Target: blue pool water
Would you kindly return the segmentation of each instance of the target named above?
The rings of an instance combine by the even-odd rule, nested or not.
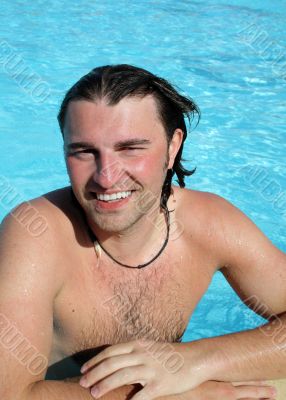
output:
[[[231,201],[248,215],[280,249],[286,251],[286,179],[284,170],[286,150],[285,132],[286,80],[286,59],[285,34],[286,3],[277,0],[251,1],[242,0],[234,1],[191,1],[151,0],[147,1],[107,0],[103,2],[80,0],[73,4],[66,0],[4,1],[0,5],[1,24],[0,55],[1,90],[0,95],[0,131],[1,159],[0,192],[0,219],[20,200],[33,197],[68,184],[62,153],[62,142],[56,120],[57,110],[65,90],[81,76],[95,66],[113,63],[128,63],[141,66],[168,79],[197,101],[202,111],[201,124],[190,134],[185,151],[185,157],[190,168],[197,166],[197,173],[188,179],[187,186],[220,194]],[[221,275],[217,272],[207,293],[200,303],[189,325],[184,339],[188,340],[227,333],[256,326],[262,321],[242,305]],[[10,184],[17,195],[14,202],[5,198],[3,188]]]

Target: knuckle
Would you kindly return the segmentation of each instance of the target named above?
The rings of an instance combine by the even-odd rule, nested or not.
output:
[[[253,390],[253,394],[254,396],[258,396],[260,391],[259,390],[257,387],[254,387]]]
[[[142,345],[140,344],[143,343],[143,340],[139,339],[141,340],[137,339],[139,340],[134,340],[132,343],[132,347],[135,351],[136,350],[140,349]]]
[[[145,393],[143,392],[136,395],[136,400],[150,400],[150,398],[152,398]]]
[[[226,384],[220,387],[221,395],[225,397],[222,398],[225,398],[227,400],[235,400],[236,398],[235,392],[235,388],[230,384]]]
[[[97,366],[95,370],[91,371],[91,374],[92,372],[94,376],[100,376],[105,374],[110,368],[110,361],[103,361]]]
[[[136,340],[135,344],[136,342],[136,347],[138,348],[147,347],[151,344],[151,341],[150,340],[143,337],[144,338],[141,338],[137,340]]]
[[[132,368],[128,367],[128,368],[123,369],[125,370],[120,371],[119,376],[120,379],[126,379],[124,380],[128,379],[127,380],[132,378],[133,373]]]
[[[107,369],[105,368],[110,369],[113,365],[113,361],[110,359],[108,359],[106,360],[101,363],[101,368],[103,369]]]
[[[100,350],[100,354],[99,352],[100,356],[105,356],[103,357],[108,356],[109,356],[110,350],[111,347],[108,347],[106,348],[101,351]]]
[[[99,393],[102,393],[108,391],[109,387],[109,384],[105,381],[101,381],[103,382],[99,382],[96,386],[99,391]]]
[[[266,397],[271,397],[276,394],[274,393],[276,392],[274,388],[270,387],[263,387],[265,388],[260,388],[258,391],[261,396]]]

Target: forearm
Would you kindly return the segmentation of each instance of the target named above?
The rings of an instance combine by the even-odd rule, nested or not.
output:
[[[207,376],[207,380],[232,381],[276,379],[286,378],[286,313],[282,314],[279,319],[252,330],[227,335],[218,337],[200,340],[193,343],[204,359]],[[201,364],[203,366],[204,360]]]
[[[90,393],[90,390],[85,389],[81,387],[78,383],[70,381],[56,381],[49,380],[45,381],[40,381],[32,385],[27,392],[23,400],[90,400],[94,400]],[[102,400],[123,400],[128,399],[130,394],[136,390],[134,385],[125,386],[113,391],[110,393],[102,397]]]
[[[31,387],[25,397],[25,400],[94,400],[90,393],[90,391],[81,387],[77,382],[70,380],[64,381],[42,381],[38,382]],[[129,400],[139,389],[139,385],[127,385],[129,386],[124,386],[102,396],[100,400]],[[193,396],[192,392],[188,392],[177,395],[160,397],[158,400],[193,400]]]

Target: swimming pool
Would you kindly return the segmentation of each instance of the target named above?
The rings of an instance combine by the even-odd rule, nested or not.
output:
[[[62,153],[62,142],[56,120],[57,110],[65,90],[81,76],[95,66],[113,63],[128,63],[140,66],[169,79],[197,101],[202,111],[202,123],[190,134],[185,151],[185,157],[190,168],[197,166],[197,172],[187,180],[187,186],[220,194],[245,211],[277,246],[286,252],[286,180],[284,169],[286,146],[284,127],[285,123],[286,50],[284,46],[286,5],[277,0],[253,1],[251,7],[246,0],[232,1],[139,1],[132,5],[126,0],[108,0],[99,4],[83,0],[74,5],[64,0],[25,2],[16,0],[1,2],[0,9],[3,20],[0,46],[1,96],[0,114],[1,134],[0,219],[21,199],[28,199],[68,184]],[[244,307],[218,272],[191,320],[183,340],[218,335],[256,326],[262,321]],[[8,186],[13,189],[9,196],[4,195]]]

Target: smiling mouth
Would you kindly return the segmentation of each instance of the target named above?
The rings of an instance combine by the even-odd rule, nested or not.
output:
[[[131,196],[132,192],[133,191],[121,191],[123,192],[118,192],[110,194],[104,194],[94,193],[95,198],[100,201],[107,202],[115,202],[126,198]]]

